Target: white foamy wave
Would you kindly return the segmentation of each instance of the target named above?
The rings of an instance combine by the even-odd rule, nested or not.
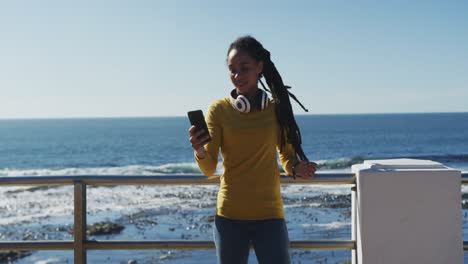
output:
[[[462,184],[461,187],[462,192],[464,193],[468,193],[468,185],[464,184]]]
[[[33,263],[35,264],[64,264],[69,262],[65,259],[57,258],[49,258],[45,260],[40,260]]]
[[[37,219],[47,218],[51,216],[69,218],[73,215],[73,190],[71,186],[61,186],[56,188],[48,188],[42,189],[36,193],[32,193],[27,191],[14,190],[11,188],[6,190],[2,188],[0,195],[0,208],[4,210],[0,210],[0,225],[17,224],[23,222],[28,222]]]
[[[343,195],[350,194],[352,185],[348,184],[338,185],[326,185],[318,184],[298,185],[284,185],[282,188],[282,193],[290,198],[298,198],[303,197],[305,193],[309,196],[318,195],[325,194],[323,193],[338,195]]]
[[[351,226],[351,223],[347,222],[332,222],[330,223],[326,223],[308,224],[301,224],[301,226],[305,228],[312,227],[320,227],[328,230],[337,229],[343,228],[347,226]]]
[[[52,169],[27,169],[23,170],[6,168],[0,170],[0,177],[19,176],[46,176],[69,175],[149,175],[182,174],[201,174],[201,171],[196,163],[171,163],[157,166],[141,165],[133,165],[117,167],[108,167],[86,168],[74,168]],[[220,173],[221,168],[219,166],[216,173]]]
[[[204,207],[208,204],[212,207],[215,206],[217,186],[116,186],[114,187],[99,187],[87,189],[87,210],[90,222],[97,215],[107,215],[113,212],[123,215],[145,210],[159,210],[162,208],[178,209],[187,211]],[[72,224],[73,218],[73,190],[72,186],[60,186],[53,188],[46,188],[31,192],[26,190],[20,191],[18,190],[0,191],[0,226],[24,223],[35,222],[39,225],[44,223],[59,222],[62,224]],[[200,199],[202,197],[207,199]]]

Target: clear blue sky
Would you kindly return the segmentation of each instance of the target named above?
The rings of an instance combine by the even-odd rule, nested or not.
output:
[[[61,1],[2,1],[0,7],[0,118],[92,117],[143,116],[184,116],[188,110],[204,109],[216,99],[227,95],[232,88],[225,61],[227,47],[237,36],[250,34],[260,40],[269,51],[285,82],[313,114],[357,113],[440,112],[468,112],[468,1],[265,1],[253,3],[248,1]],[[305,113],[294,105],[296,115]]]

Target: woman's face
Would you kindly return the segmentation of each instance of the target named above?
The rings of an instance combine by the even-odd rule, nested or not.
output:
[[[232,49],[229,53],[227,62],[230,73],[230,78],[232,82],[236,88],[239,94],[252,94],[256,91],[258,78],[263,69],[263,62],[257,61],[245,52],[236,49]]]

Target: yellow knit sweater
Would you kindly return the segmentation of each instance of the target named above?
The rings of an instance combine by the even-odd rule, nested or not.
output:
[[[272,100],[264,111],[256,110],[249,113],[241,113],[232,107],[228,97],[216,101],[209,106],[206,116],[207,125],[212,139],[205,147],[207,154],[204,159],[195,158],[200,168],[205,175],[212,176],[217,168],[219,150],[221,150],[224,172],[221,176],[217,202],[216,214],[230,219],[249,220],[254,220],[278,218],[284,218],[283,205],[280,190],[280,173],[277,160],[277,149],[279,153],[279,158],[284,169],[290,176],[292,168],[296,161],[292,145],[286,143],[280,152],[280,129],[276,118],[275,105]]]

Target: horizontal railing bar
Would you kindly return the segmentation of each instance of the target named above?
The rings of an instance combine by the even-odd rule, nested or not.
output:
[[[73,250],[74,246],[73,241],[58,241],[49,240],[45,241],[4,241],[0,242],[0,250]]]
[[[219,184],[219,176],[206,177],[198,174],[192,175],[150,175],[152,176],[132,175],[119,176],[111,175],[90,175],[56,176],[26,176],[0,177],[0,185],[71,185],[76,181],[80,181],[88,185],[152,185],[197,184],[201,185],[208,184]],[[281,179],[281,184],[355,184],[355,173],[317,173],[313,179],[305,180],[299,178],[295,180],[282,174]],[[462,172],[462,184],[468,184],[468,172]]]
[[[290,242],[290,248],[293,249],[301,249],[330,250],[355,250],[356,248],[356,241],[350,240],[341,240],[323,241],[321,240],[317,241],[299,240],[295,240]]]
[[[169,249],[190,250],[210,250],[215,248],[214,242],[209,240],[203,241],[191,240],[155,241],[99,241],[93,240],[84,242],[85,250],[146,250],[150,249],[155,250]],[[29,242],[21,241],[8,241],[6,242],[0,242],[0,250],[73,250],[73,241],[33,241]],[[298,250],[300,249],[304,250],[308,249],[323,250],[352,250],[356,249],[356,241],[338,240],[331,240],[327,241],[321,240],[316,241],[308,240],[294,240],[290,242],[290,248]]]
[[[318,173],[311,179],[305,180],[298,177],[295,179],[282,175],[281,180],[281,184],[355,184],[356,182],[354,173]]]
[[[152,176],[132,175],[119,176],[111,175],[90,175],[56,176],[29,176],[7,177],[0,177],[0,185],[70,185],[77,181],[82,182],[87,185],[174,185],[195,184],[200,185],[213,184],[219,184],[220,176],[207,177],[202,175],[193,174],[195,175],[150,175]],[[282,176],[281,183],[286,184],[355,184],[354,173],[318,173],[313,179],[305,180],[299,178],[295,180],[290,177]]]
[[[96,241],[86,241],[85,245],[88,250],[105,250],[128,249],[210,249],[214,249],[214,243],[211,241],[132,241]],[[49,241],[4,241],[0,242],[0,250],[73,250],[73,241]],[[323,241],[293,240],[290,243],[290,249],[335,249],[352,250],[356,249],[356,242],[351,240],[349,241],[334,241],[336,240]],[[463,241],[463,247],[464,251],[468,251],[468,241]]]
[[[462,184],[468,184],[468,172],[462,172]]]
[[[177,241],[90,241],[85,244],[87,250],[125,250],[148,249],[183,249],[198,250],[215,249],[215,245],[213,241],[199,241],[193,240],[189,241],[183,240]],[[300,240],[290,241],[290,249],[302,249],[329,250],[333,249],[338,250],[351,250],[356,249],[356,241],[318,241]]]
[[[80,181],[88,185],[176,185],[192,184],[203,185],[213,185],[219,183],[219,176],[208,177],[197,174],[191,175],[152,175],[148,176],[136,175],[127,175],[123,176],[109,175],[90,175],[56,176],[26,176],[4,177],[0,177],[0,185],[71,185],[76,181]],[[282,175],[281,180],[281,184],[355,184],[355,173],[317,173],[313,179],[305,180],[299,178],[295,180],[289,177]],[[468,184],[468,172],[462,172],[462,184]]]
[[[97,241],[88,241],[84,244],[87,250],[120,250],[153,249],[185,249],[196,250],[215,249],[214,241],[199,241],[195,240],[173,241],[108,241]]]

